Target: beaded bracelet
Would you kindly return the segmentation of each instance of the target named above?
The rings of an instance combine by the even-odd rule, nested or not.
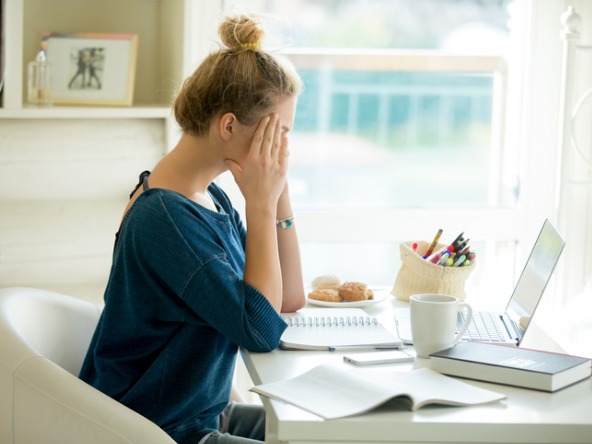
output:
[[[280,228],[285,229],[289,228],[293,225],[294,221],[294,217],[292,216],[289,217],[284,219],[279,220],[281,219],[276,220],[276,226]]]

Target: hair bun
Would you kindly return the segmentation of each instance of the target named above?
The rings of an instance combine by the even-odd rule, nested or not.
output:
[[[223,44],[228,48],[232,50],[247,49],[259,49],[264,36],[264,32],[259,21],[253,16],[242,15],[234,17],[226,17],[219,27],[218,32]]]

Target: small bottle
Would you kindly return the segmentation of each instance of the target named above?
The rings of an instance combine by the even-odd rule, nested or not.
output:
[[[51,105],[52,101],[52,68],[51,63],[46,60],[45,51],[42,50],[38,52],[34,61],[29,62],[28,67],[28,102],[32,104],[41,105]]]

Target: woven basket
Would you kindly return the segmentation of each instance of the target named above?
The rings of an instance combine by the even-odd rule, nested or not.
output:
[[[400,244],[400,255],[402,264],[391,292],[397,299],[408,301],[410,296],[414,294],[431,293],[453,295],[463,302],[466,297],[464,288],[466,280],[475,267],[475,261],[468,266],[456,267],[447,267],[431,263],[422,258],[429,246],[428,242],[420,241],[418,244],[417,253],[412,250],[412,242]],[[446,246],[438,244],[433,251],[435,251]]]

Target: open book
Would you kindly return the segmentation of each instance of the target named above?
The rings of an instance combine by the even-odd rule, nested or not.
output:
[[[252,388],[251,391],[275,399],[281,400],[327,419],[334,419],[363,413],[396,398],[407,399],[411,405],[410,409],[414,411],[428,404],[440,404],[462,406],[483,404],[506,399],[505,395],[470,385],[466,383],[440,374],[426,368],[408,372],[396,371],[377,371],[327,364],[322,364],[292,379],[260,385]]]
[[[376,318],[369,315],[363,310],[359,308],[305,308],[293,313],[281,315],[288,324],[288,327],[283,334],[280,341],[280,347],[286,349],[313,350],[327,350],[364,348],[368,349],[377,348],[401,348],[402,344],[400,339],[387,331],[384,327]]]

